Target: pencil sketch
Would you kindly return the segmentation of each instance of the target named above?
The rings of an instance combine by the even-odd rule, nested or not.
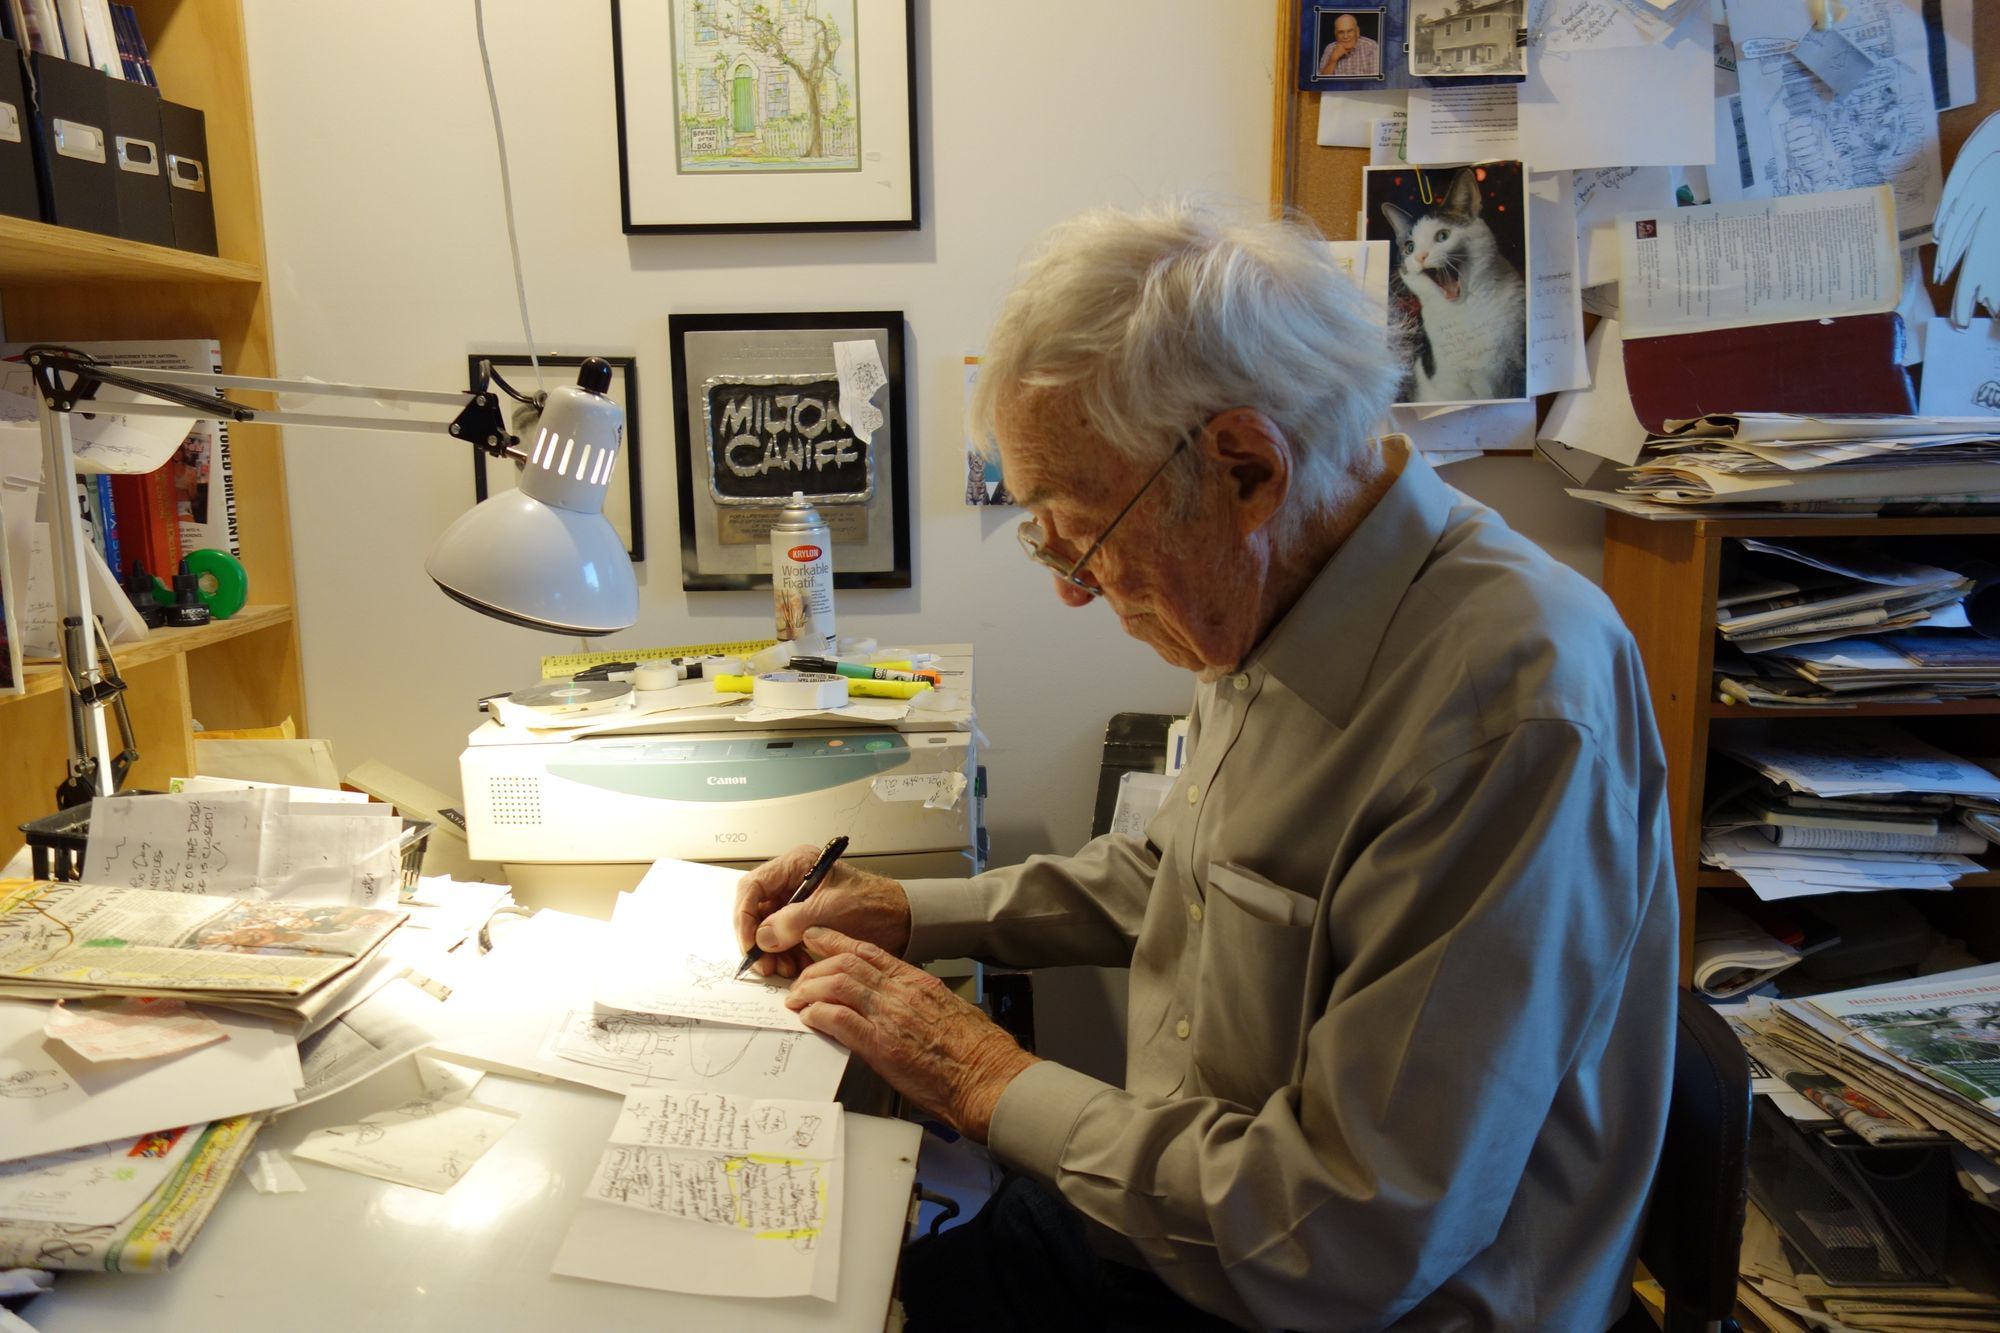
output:
[[[674,0],[671,24],[678,170],[682,174],[859,171],[861,134],[856,97],[856,8],[854,0]]]

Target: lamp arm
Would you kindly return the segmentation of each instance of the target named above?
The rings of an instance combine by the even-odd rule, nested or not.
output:
[[[103,404],[105,411],[123,415],[184,415],[188,411],[242,423],[261,423],[447,434],[497,456],[507,456],[520,441],[509,431],[499,396],[482,383],[470,391],[438,391],[106,365],[72,348],[36,344],[24,353],[42,400],[57,412],[88,411],[94,387],[103,383],[155,398],[158,402]],[[314,411],[269,410],[236,402],[215,394],[232,389],[331,397],[365,398],[384,404],[459,407],[451,420],[418,420],[389,416],[353,416]]]

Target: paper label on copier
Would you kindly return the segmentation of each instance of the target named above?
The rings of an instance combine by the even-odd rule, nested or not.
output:
[[[922,801],[928,809],[954,809],[967,785],[965,773],[954,770],[949,772],[889,775],[876,777],[871,784],[873,792],[878,799],[891,802]]]

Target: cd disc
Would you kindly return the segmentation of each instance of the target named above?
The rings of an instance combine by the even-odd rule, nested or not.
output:
[[[609,712],[628,707],[632,688],[625,682],[559,680],[546,682],[513,692],[508,698],[508,703],[546,715],[573,717]]]

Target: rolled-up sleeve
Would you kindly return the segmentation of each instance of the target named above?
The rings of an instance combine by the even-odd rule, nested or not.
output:
[[[1580,1114],[1556,1096],[1573,1064],[1590,1057],[1620,999],[1653,884],[1630,779],[1602,759],[1590,731],[1567,720],[1531,720],[1410,780],[1379,830],[1337,876],[1320,921],[1338,965],[1323,1006],[1304,1027],[1300,1075],[1255,1107],[1200,1095],[1140,1096],[1051,1064],[1036,1065],[1009,1084],[994,1115],[990,1144],[1000,1159],[1041,1179],[1090,1219],[1130,1239],[1168,1285],[1199,1305],[1267,1327],[1356,1329],[1391,1325],[1496,1240],[1528,1169],[1590,1177],[1613,1163],[1588,1160],[1617,1136],[1588,1122],[1547,1134],[1550,1117]],[[1230,988],[1258,986],[1258,959],[1204,956],[1192,1004],[1225,1004]]]

